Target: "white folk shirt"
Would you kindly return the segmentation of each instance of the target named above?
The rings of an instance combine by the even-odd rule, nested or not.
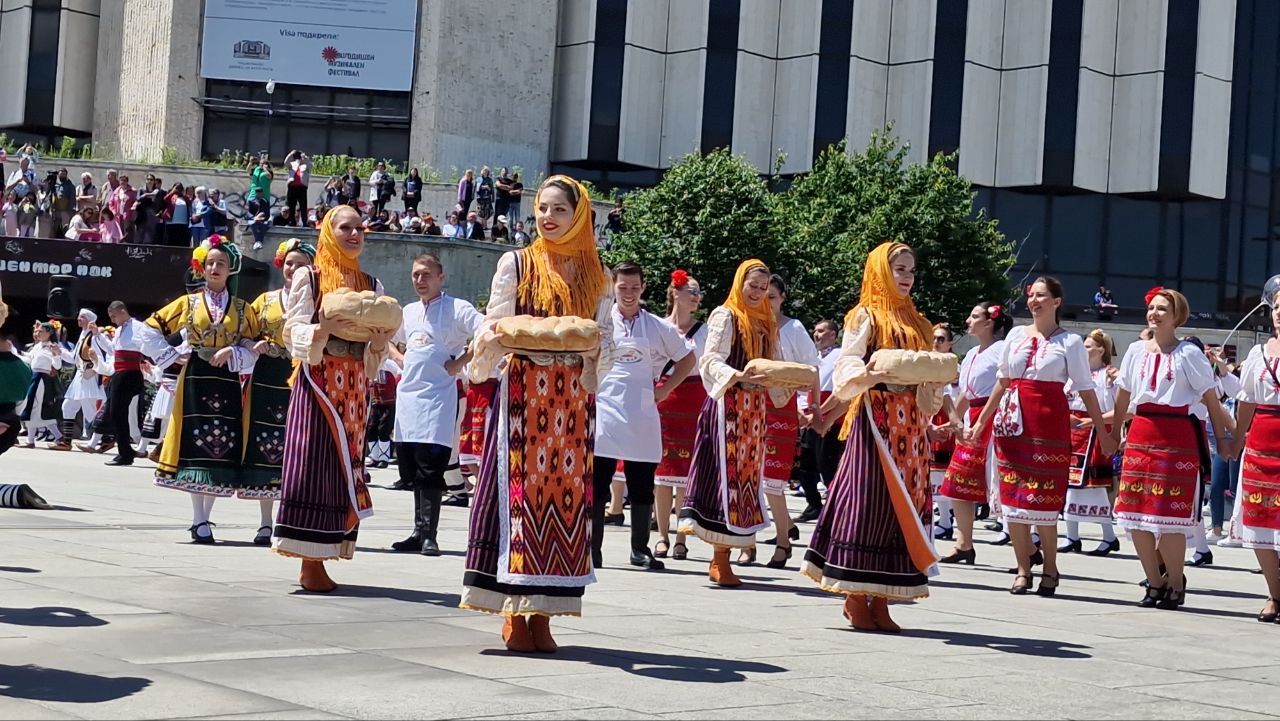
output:
[[[833,395],[842,400],[849,401],[876,385],[876,381],[867,376],[866,359],[871,346],[874,327],[872,318],[866,310],[859,310],[854,319],[844,327],[842,343],[833,374]],[[917,406],[926,417],[933,417],[942,407],[946,384],[921,383],[914,389]]]
[[[1274,406],[1280,405],[1280,372],[1280,358],[1267,357],[1264,343],[1254,347],[1241,367],[1241,387],[1235,398],[1240,402]]]
[[[325,345],[329,339],[318,334],[320,324],[314,321],[317,315],[316,300],[313,294],[311,277],[314,271],[308,266],[295,270],[288,295],[289,302],[285,309],[284,341],[292,357],[308,365],[316,365],[322,362]],[[366,344],[364,363],[365,376],[369,380],[375,379],[387,356],[386,351],[374,352],[372,344]],[[379,296],[386,295],[380,280],[374,279],[374,293]]]
[[[997,376],[1003,379],[1022,379],[1055,382],[1064,384],[1073,380],[1077,386],[1087,388],[1091,386],[1092,380],[1087,351],[1080,335],[1060,330],[1047,340],[1027,337],[1027,326],[1018,326],[1008,333]]]
[[[457,377],[449,374],[444,363],[462,355],[468,342],[481,327],[485,318],[469,302],[443,294],[434,299],[406,304],[403,309],[403,323],[393,341],[406,344],[403,372],[397,390],[393,441],[400,443],[429,443],[452,448],[455,444],[458,406]]]
[[[698,365],[703,355],[706,345],[708,333],[708,328],[705,322],[697,322],[697,329],[691,336],[686,336],[686,340],[695,354],[695,366],[689,374],[690,379],[699,377],[699,370]]]
[[[102,400],[106,398],[106,393],[102,386],[99,376],[111,374],[107,368],[111,355],[110,341],[101,333],[90,335],[87,330],[82,332],[75,347],[69,351],[63,350],[62,361],[79,369],[68,386],[64,400]],[[88,344],[97,354],[97,362],[84,361],[80,355],[81,349]]]
[[[34,373],[52,373],[60,369],[62,365],[62,348],[50,348],[48,344],[43,342],[38,342],[32,344],[22,356]]]
[[[727,364],[727,360],[732,350],[735,337],[735,326],[732,312],[724,306],[719,306],[709,314],[706,324],[708,331],[707,340],[703,355],[699,361],[699,369],[703,384],[709,396],[720,401],[734,380],[738,371]],[[776,407],[782,407],[790,398],[791,392],[777,388],[769,388],[768,393]],[[773,360],[781,360],[781,351],[780,347],[775,350]]]
[[[1117,386],[1109,378],[1109,367],[1104,366],[1092,372],[1093,381],[1092,388],[1095,393],[1102,415],[1114,410],[1116,396],[1118,392]],[[1083,411],[1087,410],[1085,405],[1073,383],[1069,383],[1065,389],[1069,396],[1069,408],[1073,411]]]
[[[812,366],[816,370],[820,366],[821,358],[809,332],[799,320],[790,318],[779,327],[780,350],[784,361],[800,363]],[[801,390],[797,395],[797,405],[800,410],[806,410],[809,405],[808,392]]]
[[[1171,353],[1152,352],[1147,349],[1147,342],[1139,340],[1131,345],[1124,356],[1116,383],[1123,390],[1130,391],[1133,409],[1142,404],[1154,404],[1173,407],[1191,407],[1217,384],[1211,365],[1202,350],[1190,342],[1180,342]]]
[[[967,352],[960,365],[958,383],[962,396],[970,401],[990,397],[998,380],[999,365],[1004,354],[1005,340],[1002,339],[994,342],[984,350],[976,346]]]
[[[654,385],[669,362],[679,362],[695,350],[692,345],[674,325],[643,310],[630,320],[624,318],[615,303],[611,311],[614,361],[608,372],[601,378],[596,398],[596,425],[595,456],[622,460],[655,463],[661,461],[662,449],[660,421],[654,394]]]
[[[1242,381],[1234,375],[1229,373],[1221,375],[1215,374],[1215,385],[1219,399],[1225,404],[1228,400],[1236,397],[1242,389]],[[1208,409],[1201,399],[1191,407],[1191,413],[1201,420],[1208,422]]]

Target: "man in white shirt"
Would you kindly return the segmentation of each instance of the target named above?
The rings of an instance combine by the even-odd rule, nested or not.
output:
[[[632,262],[622,262],[614,268],[613,334],[615,349],[613,365],[600,381],[596,399],[596,427],[593,490],[593,565],[601,567],[605,514],[616,466],[622,460],[631,506],[631,565],[654,570],[665,568],[648,547],[650,517],[653,509],[655,472],[662,455],[661,429],[657,405],[695,369],[696,357],[692,346],[674,325],[643,310],[640,303],[645,289],[642,267]],[[654,388],[668,362],[676,364],[662,388]]]
[[[83,416],[83,426],[86,432],[95,419],[100,405],[106,398],[100,374],[104,364],[110,361],[110,341],[98,331],[96,324],[97,316],[91,309],[81,308],[76,318],[81,332],[74,349],[62,351],[63,362],[75,368],[75,372],[63,396],[61,430],[62,436],[50,449],[70,451],[76,432],[76,416]]]
[[[819,478],[829,483],[833,476],[844,446],[838,439],[841,423],[833,423],[831,430],[823,435],[811,425],[812,416],[810,408],[814,401],[802,395],[800,411],[806,422],[801,437],[799,468],[799,477],[807,504],[802,513],[792,519],[794,523],[801,523],[817,520],[822,508],[822,496],[818,488]],[[814,326],[813,339],[820,355],[819,374],[819,383],[823,400],[832,392],[832,377],[839,354],[839,329],[836,323],[830,320],[821,320]]]
[[[108,306],[108,315],[117,328],[111,342],[111,379],[109,383],[107,401],[103,409],[103,413],[115,437],[118,453],[105,465],[116,466],[132,465],[136,455],[132,446],[132,437],[140,437],[137,419],[136,403],[146,389],[142,365],[145,357],[143,353],[143,335],[136,327],[144,324],[132,318],[125,304],[117,299]],[[80,449],[90,452],[102,452],[99,433],[87,444],[80,444]]]
[[[458,375],[471,357],[466,345],[483,323],[485,317],[469,303],[441,292],[447,275],[438,256],[425,252],[412,263],[412,281],[420,300],[403,307],[403,324],[392,341],[406,345],[403,354],[393,350],[391,354],[404,369],[397,389],[394,437],[401,483],[411,487],[414,493],[415,521],[413,534],[404,540],[391,545],[394,550],[440,556],[437,533],[442,496],[446,486],[445,478],[457,432],[458,406]]]

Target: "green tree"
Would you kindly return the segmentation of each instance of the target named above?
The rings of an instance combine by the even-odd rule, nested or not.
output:
[[[817,158],[812,171],[800,177],[776,201],[777,228],[783,241],[782,266],[789,271],[791,313],[811,324],[822,318],[840,319],[857,301],[867,254],[883,241],[894,240],[910,244],[917,252],[917,280],[913,295],[917,306],[931,321],[947,320],[957,327],[975,303],[985,300],[1004,300],[1009,294],[1008,270],[1014,262],[1012,247],[984,211],[973,213],[971,184],[953,169],[955,157],[939,154],[926,164],[906,164],[907,149],[887,130],[874,134],[866,150],[849,154],[845,140],[828,148]]]
[[[611,265],[628,259],[644,266],[649,286],[646,298],[653,311],[666,310],[665,290],[670,272],[678,268],[688,271],[703,287],[707,309],[725,301],[737,264],[754,256],[773,266],[781,257],[774,239],[771,212],[774,199],[760,175],[746,160],[723,149],[706,154],[693,153],[678,160],[665,174],[658,186],[626,194],[624,201],[625,232],[617,235],[603,257]]]

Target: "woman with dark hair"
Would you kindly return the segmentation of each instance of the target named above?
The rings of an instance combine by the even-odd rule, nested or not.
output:
[[[1071,457],[1071,422],[1065,387],[1068,381],[1073,382],[1092,422],[1100,428],[1105,426],[1082,338],[1060,327],[1060,310],[1064,293],[1060,281],[1043,275],[1027,288],[1027,306],[1034,324],[1015,328],[1008,335],[998,372],[998,380],[981,414],[965,434],[970,443],[982,438],[992,422],[1000,483],[1000,501],[1007,531],[1013,542],[1017,563],[1017,576],[1009,593],[1022,596],[1032,588],[1032,565],[1039,556],[1045,565],[1037,595],[1054,596],[1061,580],[1057,564],[1057,520],[1066,503]],[[1117,441],[1103,434],[1099,441],[1104,455],[1114,453]],[[1032,541],[1032,526],[1038,529],[1043,551],[1037,551]]]
[[[46,440],[55,441],[59,439],[60,401],[63,390],[59,377],[62,361],[63,351],[57,342],[57,327],[53,321],[37,323],[33,329],[33,342],[20,357],[30,367],[33,373],[27,393],[25,406],[21,416],[27,430],[26,448],[34,448],[38,435],[47,434]]]
[[[549,620],[552,615],[581,616],[584,588],[593,582],[591,531],[595,391],[612,362],[612,302],[609,277],[599,258],[589,217],[590,199],[586,189],[575,180],[558,174],[544,181],[535,200],[540,239],[527,248],[503,254],[498,263],[487,306],[486,323],[473,342],[476,353],[467,370],[472,383],[485,381],[505,357],[483,446],[483,459],[471,509],[469,542],[460,607],[504,617],[503,639],[509,650],[523,653],[556,651]],[[545,353],[507,350],[493,327],[498,320],[517,315],[595,319],[600,330],[600,345],[585,353]]]
[[[1079,531],[1079,522],[1099,523],[1103,531],[1103,544],[1090,551],[1088,555],[1103,556],[1119,550],[1119,542],[1113,530],[1111,492],[1114,470],[1112,457],[1102,452],[1098,438],[1112,431],[1109,425],[1104,429],[1095,428],[1075,388],[1069,385],[1069,405],[1072,417],[1072,463],[1066,505],[1063,515],[1066,525],[1066,537],[1058,549],[1059,553],[1082,552]],[[1099,328],[1085,336],[1084,345],[1088,355],[1095,393],[1105,420],[1110,420],[1114,411],[1116,388],[1113,379],[1114,370],[1111,366],[1115,350],[1110,337]]]
[[[489,166],[483,166],[479,177],[475,183],[475,196],[478,214],[481,220],[486,223],[493,215],[495,195],[495,189]]]
[[[410,171],[403,184],[402,200],[404,204],[405,211],[412,209],[416,214],[420,202],[423,183],[420,177],[418,167],[413,167]]]
[[[975,423],[996,385],[1000,360],[1003,356],[1006,336],[1012,328],[1012,316],[1003,305],[985,302],[975,306],[966,320],[967,331],[978,343],[966,353],[960,367],[958,384],[959,391],[952,413],[951,422],[956,438],[956,445],[946,469],[939,494],[950,499],[955,518],[956,543],[951,553],[941,558],[941,564],[975,563],[976,553],[973,544],[973,529],[977,505],[987,503],[994,496],[998,498],[999,478],[996,465],[996,455],[990,430],[972,439],[965,438],[964,431]]]
[[[1180,292],[1158,287],[1147,293],[1147,322],[1153,337],[1133,343],[1126,353],[1116,380],[1118,391],[1112,435],[1117,443],[1132,408],[1136,409],[1126,437],[1119,488],[1115,504],[1115,517],[1119,525],[1128,531],[1146,574],[1147,588],[1141,606],[1175,610],[1185,603],[1186,579],[1183,570],[1187,538],[1201,523],[1201,482],[1210,465],[1204,427],[1193,414],[1192,405],[1203,400],[1216,429],[1220,430],[1219,452],[1229,457],[1236,425],[1219,400],[1213,371],[1203,351],[1191,342],[1177,338],[1177,330],[1189,317],[1189,304]]]
[[[951,500],[940,494],[940,488],[957,442],[950,422],[958,391],[955,383],[947,385],[944,390],[943,406],[930,420],[927,432],[930,448],[930,480],[933,500],[937,513],[933,526],[934,540],[952,540],[954,533],[954,515]],[[952,353],[955,336],[948,322],[935,323],[932,329],[932,351],[939,353]]]

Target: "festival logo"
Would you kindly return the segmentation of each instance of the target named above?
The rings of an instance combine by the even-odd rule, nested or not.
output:
[[[264,42],[255,40],[241,40],[233,45],[233,56],[240,59],[269,60],[271,56],[271,47]]]

